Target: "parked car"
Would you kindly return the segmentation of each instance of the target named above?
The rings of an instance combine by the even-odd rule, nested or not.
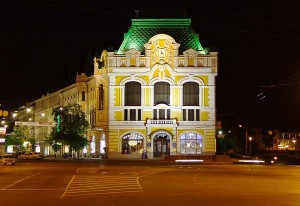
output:
[[[29,152],[22,154],[17,157],[20,159],[24,160],[28,160],[43,159],[44,157],[44,156],[40,154],[36,154],[33,152]]]
[[[15,165],[16,161],[13,155],[9,154],[3,154],[5,155],[1,155],[0,158],[1,165]]]

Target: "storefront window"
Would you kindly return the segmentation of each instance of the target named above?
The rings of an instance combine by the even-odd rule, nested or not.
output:
[[[195,133],[184,133],[180,138],[180,150],[181,154],[201,154],[202,152],[202,146],[203,146],[202,142],[202,138],[199,134]]]
[[[143,151],[143,137],[141,135],[134,133],[130,133],[122,137],[122,154],[141,154]]]

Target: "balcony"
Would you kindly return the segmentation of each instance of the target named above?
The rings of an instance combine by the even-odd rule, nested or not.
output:
[[[147,119],[146,122],[146,127],[157,127],[164,126],[177,127],[177,120],[175,119],[158,119],[160,120]]]

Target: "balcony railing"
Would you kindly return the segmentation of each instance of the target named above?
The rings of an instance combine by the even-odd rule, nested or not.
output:
[[[175,119],[167,119],[159,120],[147,119],[146,124],[149,125],[175,125],[177,124],[177,120]]]

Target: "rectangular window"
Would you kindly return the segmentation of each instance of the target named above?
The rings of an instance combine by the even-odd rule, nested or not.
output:
[[[170,103],[170,85],[168,83],[164,82],[159,82],[154,85],[154,105],[160,104],[164,104],[169,105]]]
[[[171,119],[171,114],[170,109],[167,109],[167,119]]]
[[[155,108],[153,111],[153,117],[156,121],[158,117],[157,116],[157,110]]]
[[[159,119],[165,119],[165,109],[159,109]]]
[[[125,106],[141,106],[141,84],[137,82],[129,82],[125,84]]]
[[[194,121],[195,120],[194,115],[194,109],[188,109],[188,120],[190,121]]]
[[[124,120],[127,121],[128,119],[128,110],[126,108],[124,111]]]
[[[182,116],[183,121],[200,121],[200,109],[183,109],[182,112],[183,118]]]
[[[85,91],[82,91],[82,101],[85,101]]]
[[[104,108],[104,89],[103,84],[100,84],[99,91],[99,110],[103,110]]]
[[[182,113],[183,116],[182,117],[183,121],[186,121],[186,109],[181,110],[183,111],[183,115]]]
[[[198,108],[196,111],[196,121],[200,121],[200,110]]]
[[[92,125],[94,125],[96,121],[96,112],[95,111],[91,111],[89,115],[89,123]]]
[[[171,119],[171,113],[170,109],[153,109],[153,119],[157,120],[158,119],[162,120],[167,119]]]
[[[90,117],[89,115],[90,119],[89,117],[89,123],[92,124],[92,112],[90,112]]]
[[[183,105],[186,106],[199,106],[199,85],[196,83],[192,82],[188,82],[183,85]]]
[[[141,109],[138,109],[138,119],[140,122],[141,118]]]
[[[141,109],[124,109],[124,121],[140,121],[141,119]]]
[[[130,121],[135,121],[136,119],[136,109],[130,109]]]

